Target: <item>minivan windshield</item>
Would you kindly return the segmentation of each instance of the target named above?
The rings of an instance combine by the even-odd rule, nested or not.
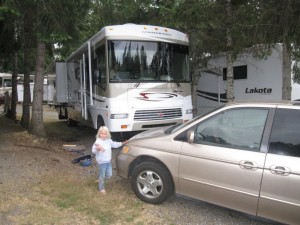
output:
[[[220,109],[220,108],[225,107],[223,106],[225,105],[221,106],[217,108],[213,109],[210,111],[202,115],[194,117],[194,118],[186,123],[177,124],[170,127],[165,131],[165,134],[170,134],[175,132],[185,127],[202,117],[206,116],[208,114]]]
[[[192,123],[199,118],[201,117],[199,116],[196,117],[189,121],[185,123],[177,124],[170,127],[165,131],[165,134],[170,134],[175,132],[185,127],[186,126],[187,126]]]

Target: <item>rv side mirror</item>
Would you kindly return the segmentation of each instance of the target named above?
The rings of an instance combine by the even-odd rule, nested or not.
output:
[[[191,131],[188,131],[187,136],[188,143],[194,143],[194,139],[195,133],[193,130],[189,130]]]

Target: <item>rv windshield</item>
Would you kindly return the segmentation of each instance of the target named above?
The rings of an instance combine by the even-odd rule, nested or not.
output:
[[[190,82],[189,67],[189,53],[188,46],[175,44],[156,42],[128,41],[116,41],[108,41],[109,57],[109,72],[110,82]]]

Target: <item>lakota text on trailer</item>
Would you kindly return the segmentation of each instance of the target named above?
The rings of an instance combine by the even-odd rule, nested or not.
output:
[[[271,94],[272,92],[272,88],[258,88],[254,87],[256,88],[246,88],[245,93],[251,94],[252,93],[267,94]]]

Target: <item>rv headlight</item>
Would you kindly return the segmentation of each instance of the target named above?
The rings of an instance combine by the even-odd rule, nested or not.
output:
[[[123,119],[128,118],[128,114],[111,114],[110,118],[113,119]]]
[[[186,109],[186,114],[192,114],[193,113],[193,109]]]

